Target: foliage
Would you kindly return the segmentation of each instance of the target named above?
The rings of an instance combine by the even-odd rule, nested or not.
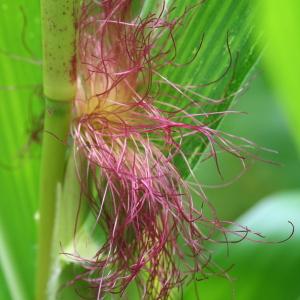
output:
[[[37,130],[41,127],[40,111],[43,106],[41,99],[41,47],[39,3],[34,1],[22,6],[23,0],[3,0],[0,7],[0,27],[2,31],[0,38],[0,96],[1,100],[0,121],[1,152],[0,163],[0,188],[1,192],[0,213],[0,298],[21,300],[32,299],[34,291],[35,261],[37,254],[36,228],[38,224],[37,202],[40,162],[40,137]],[[196,92],[205,104],[205,111],[220,111],[228,109],[257,60],[259,55],[258,46],[261,42],[261,35],[255,26],[255,16],[257,8],[250,0],[237,1],[229,0],[221,3],[217,0],[208,0],[194,12],[182,28],[176,34],[176,62],[183,64],[193,58],[191,63],[179,68],[165,68],[161,73],[169,80],[184,86],[210,82],[222,77],[209,87],[195,89],[190,95]],[[299,57],[296,51],[299,44],[297,32],[297,8],[283,4],[274,6],[271,1],[265,0],[268,14],[266,20],[273,45],[269,55],[272,67],[276,67],[274,74],[276,82],[285,87],[292,126],[297,134],[299,126],[297,114],[298,86],[297,82]],[[233,248],[233,259],[237,264],[237,276],[244,279],[237,289],[238,299],[245,299],[260,292],[262,279],[268,276],[268,268],[279,261],[282,257],[287,257],[280,269],[283,274],[290,274],[290,285],[285,288],[285,296],[293,297],[296,292],[293,274],[286,269],[291,268],[299,261],[297,254],[289,255],[295,248],[295,241],[282,246],[276,244],[277,249],[266,265],[267,247],[247,243]],[[206,141],[191,138],[184,146],[185,151],[190,154],[189,160],[196,170],[202,170],[197,157],[192,153],[204,151]],[[272,212],[274,218],[287,207],[296,208],[294,199],[300,195],[296,194],[291,196],[280,196],[280,200]],[[203,288],[203,294],[209,299],[216,299],[218,293],[223,296],[225,283],[218,283],[218,289],[211,287],[216,281],[209,281]],[[183,13],[186,6],[196,2],[191,0],[175,1],[176,8],[171,14],[178,15]],[[264,253],[255,263],[256,268],[249,274],[248,261],[253,259],[253,254],[259,252]],[[262,213],[263,209],[259,207],[239,222],[244,223]],[[144,3],[144,14],[162,2],[149,0]],[[292,26],[283,27],[277,20],[283,16],[294,22]],[[271,286],[282,279],[275,276],[267,287],[263,286],[275,298]],[[219,105],[211,105],[207,98],[227,98]],[[264,232],[261,214],[254,226]],[[177,164],[184,175],[188,173],[182,161],[178,160]],[[175,93],[170,86],[162,86],[160,90],[170,94]],[[222,118],[214,116],[211,120],[218,127]],[[273,237],[281,236],[278,228],[273,228],[269,230],[277,234]],[[195,295],[188,286],[185,295]],[[277,297],[283,290],[278,283]],[[224,258],[224,249],[219,249],[220,257]],[[227,285],[226,294],[230,294],[231,290]],[[182,98],[181,108],[186,104]],[[68,267],[62,275],[68,274]],[[293,215],[289,210],[286,216]],[[172,6],[172,1],[168,1],[168,5]],[[200,46],[199,53],[194,57]],[[283,29],[285,34],[279,34]],[[284,200],[286,205],[281,206]]]

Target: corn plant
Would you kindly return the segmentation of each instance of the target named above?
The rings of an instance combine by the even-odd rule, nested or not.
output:
[[[246,169],[248,160],[259,159],[259,146],[246,139],[221,130],[219,126],[224,116],[237,113],[231,105],[247,88],[250,75],[260,56],[263,35],[255,25],[257,12],[261,7],[249,0],[208,1],[104,0],[100,1],[46,0],[26,6],[17,1],[2,3],[3,27],[6,32],[11,32],[11,17],[15,20],[16,34],[1,36],[0,50],[3,57],[14,63],[14,71],[4,63],[1,86],[5,95],[5,110],[1,111],[0,132],[4,139],[0,173],[3,198],[1,205],[0,234],[0,262],[6,287],[2,297],[22,300],[31,299],[176,299],[198,297],[198,293],[190,289],[201,279],[209,280],[214,274],[229,278],[228,272],[215,262],[215,252],[222,243],[228,245],[247,239],[260,239],[261,235],[242,224],[220,219],[197,176],[203,161],[212,159],[221,178],[220,156],[223,152],[231,155]]]

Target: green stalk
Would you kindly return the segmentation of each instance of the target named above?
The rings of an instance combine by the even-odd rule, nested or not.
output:
[[[42,20],[43,42],[43,83],[45,96],[52,100],[65,101],[69,101],[73,99],[75,94],[76,66],[76,58],[75,47],[76,43],[75,18],[76,13],[75,6],[75,2],[78,0],[42,0]]]
[[[51,111],[46,113],[45,119],[43,140],[42,159],[40,183],[40,205],[39,240],[37,272],[37,281],[36,300],[47,299],[47,285],[50,274],[50,268],[52,261],[51,253],[52,249],[53,228],[54,226],[57,185],[63,181],[66,157],[66,137],[69,130],[70,112],[70,103],[60,101],[46,100],[46,106]]]
[[[75,20],[75,0],[41,0],[42,8],[43,57],[43,85],[46,104],[41,168],[39,206],[40,217],[39,228],[39,239],[36,288],[36,300],[44,300],[48,298],[47,287],[50,275],[50,271],[52,260],[51,254],[52,248],[53,230],[55,217],[56,195],[58,185],[63,182],[66,161],[67,139],[69,130],[71,111],[71,103],[75,95],[76,64],[75,47],[76,43]]]

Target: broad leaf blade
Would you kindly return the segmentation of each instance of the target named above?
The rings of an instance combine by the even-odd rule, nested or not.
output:
[[[31,121],[28,111],[31,100],[36,101],[35,93],[37,84],[41,82],[40,68],[32,54],[39,55],[40,34],[39,29],[39,2],[26,3],[26,7],[21,8],[22,1],[2,1],[0,8],[0,26],[1,30],[0,41],[0,63],[1,67],[0,80],[0,99],[1,103],[0,116],[0,136],[1,144],[0,155],[0,187],[1,194],[0,207],[0,223],[2,235],[1,246],[2,254],[0,260],[2,275],[13,299],[33,299],[33,279],[35,271],[34,264],[36,238],[35,233],[35,222],[34,217],[37,207],[37,199],[39,164],[37,158],[38,152],[33,153],[29,151],[29,129]],[[31,50],[27,49],[29,44]]]
[[[192,99],[202,104],[200,112],[199,107],[188,109],[189,113],[217,112],[224,111],[228,109],[245,79],[257,61],[260,53],[259,41],[260,37],[258,33],[254,36],[255,28],[255,19],[257,7],[250,0],[238,1],[232,0],[222,2],[215,0],[209,0],[202,4],[194,7],[183,19],[183,25],[179,27],[174,36],[177,56],[176,63],[183,64],[190,62],[186,65],[178,67],[167,65],[160,73],[171,82],[183,86],[182,91]],[[198,162],[200,156],[195,153],[203,152],[209,141],[192,135],[185,138],[182,148],[192,167]],[[189,102],[184,96],[178,94],[178,90],[169,84],[165,84],[160,87],[160,93],[170,95],[168,101],[183,110]],[[171,18],[184,14],[186,8],[194,5],[196,1],[167,1],[168,6],[171,10]],[[222,118],[217,115],[207,118],[198,118],[203,122],[211,124],[211,128],[217,128]],[[176,165],[185,177],[188,173],[186,163],[179,156],[176,160]],[[197,88],[190,92],[183,87],[190,85],[196,85],[212,83],[207,86]],[[227,99],[217,104],[210,104],[205,97],[217,99]],[[205,35],[199,54],[194,57],[200,46],[203,34]],[[172,96],[176,96],[177,100],[171,100]],[[151,1],[155,7],[157,1]],[[199,93],[197,97],[194,92]],[[170,55],[174,54],[174,50]]]

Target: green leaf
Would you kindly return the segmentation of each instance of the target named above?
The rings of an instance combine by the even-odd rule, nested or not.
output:
[[[263,234],[266,238],[261,241],[273,241],[273,244],[261,243],[246,241],[236,244],[229,245],[229,256],[227,252],[227,246],[218,245],[215,259],[217,263],[225,269],[233,265],[233,269],[228,272],[232,280],[216,276],[197,283],[199,293],[203,299],[228,300],[234,299],[238,300],[267,299],[279,300],[286,299],[298,299],[300,292],[299,280],[300,258],[299,246],[300,240],[300,236],[297,229],[300,225],[300,191],[292,191],[274,195],[263,200],[244,215],[236,222]],[[195,287],[191,284],[185,291],[184,295],[184,299],[196,299]],[[296,229],[294,235],[288,240],[282,243],[277,243],[287,238],[293,230],[288,221],[292,222]]]
[[[35,245],[36,241],[36,222],[34,218],[37,208],[38,177],[39,171],[39,152],[34,145],[29,146],[29,128],[32,122],[29,112],[32,103],[35,108],[39,106],[39,98],[37,94],[37,88],[41,81],[41,75],[39,63],[40,52],[39,3],[35,2],[28,3],[22,8],[23,1],[9,1],[3,0],[0,5],[0,26],[1,30],[0,41],[0,63],[1,67],[0,78],[0,138],[1,142],[0,157],[0,189],[1,193],[0,208],[1,256],[0,254],[1,277],[5,279],[6,292],[14,299],[28,300],[33,299],[33,280],[35,272],[34,260],[36,253]],[[30,152],[29,148],[34,151]]]
[[[175,35],[177,57],[176,62],[182,64],[192,61],[185,66],[175,67],[167,65],[160,73],[173,83],[183,86],[215,82],[205,87],[194,89],[199,96],[183,88],[183,92],[196,101],[202,103],[202,111],[197,107],[187,111],[191,113],[214,112],[224,111],[228,109],[249,73],[257,61],[260,53],[259,41],[261,36],[255,32],[255,18],[258,7],[250,0],[237,1],[231,0],[221,2],[217,0],[209,0],[201,5],[195,7],[186,16],[183,26],[179,27]],[[193,168],[200,158],[196,153],[202,152],[207,145],[208,141],[192,135],[186,138],[182,148]],[[170,100],[171,103],[182,109],[190,102],[183,96],[178,98],[178,92],[171,86],[166,84],[161,86],[160,91],[164,94],[177,95],[177,100]],[[195,1],[168,1],[168,7],[175,7],[170,17],[182,15],[186,7],[195,4]],[[184,176],[188,174],[186,162],[179,156],[176,161],[176,165]],[[212,124],[211,128],[217,128],[222,118],[216,115],[202,120]],[[218,99],[225,98],[226,100],[218,104],[209,104],[205,97]],[[194,55],[200,47],[203,34],[205,35],[201,48],[197,56],[193,59]],[[155,5],[157,1],[150,1]]]
[[[7,249],[7,243],[5,237],[5,232],[2,232],[0,226],[0,246],[1,244],[0,253],[0,257],[1,267],[4,276],[8,285],[9,290],[12,298],[17,300],[21,300],[25,299],[26,295],[26,291],[24,290],[24,286],[22,282],[22,280],[17,268],[16,263],[14,259],[11,255],[10,249]],[[4,286],[2,290],[2,287],[0,290],[7,294],[8,294],[8,291],[7,291]],[[2,278],[2,273],[1,276]]]
[[[299,54],[300,40],[300,3],[296,0],[288,1],[288,3],[283,2],[279,2],[274,5],[274,1],[270,0],[258,1],[263,4],[263,9],[258,22],[265,31],[268,39],[268,47],[264,57],[270,75],[276,88],[282,93],[282,103],[288,115],[288,119],[291,129],[295,136],[299,148],[300,150],[300,124],[299,111],[300,107],[299,96],[300,90],[299,86],[300,68],[300,58]]]

